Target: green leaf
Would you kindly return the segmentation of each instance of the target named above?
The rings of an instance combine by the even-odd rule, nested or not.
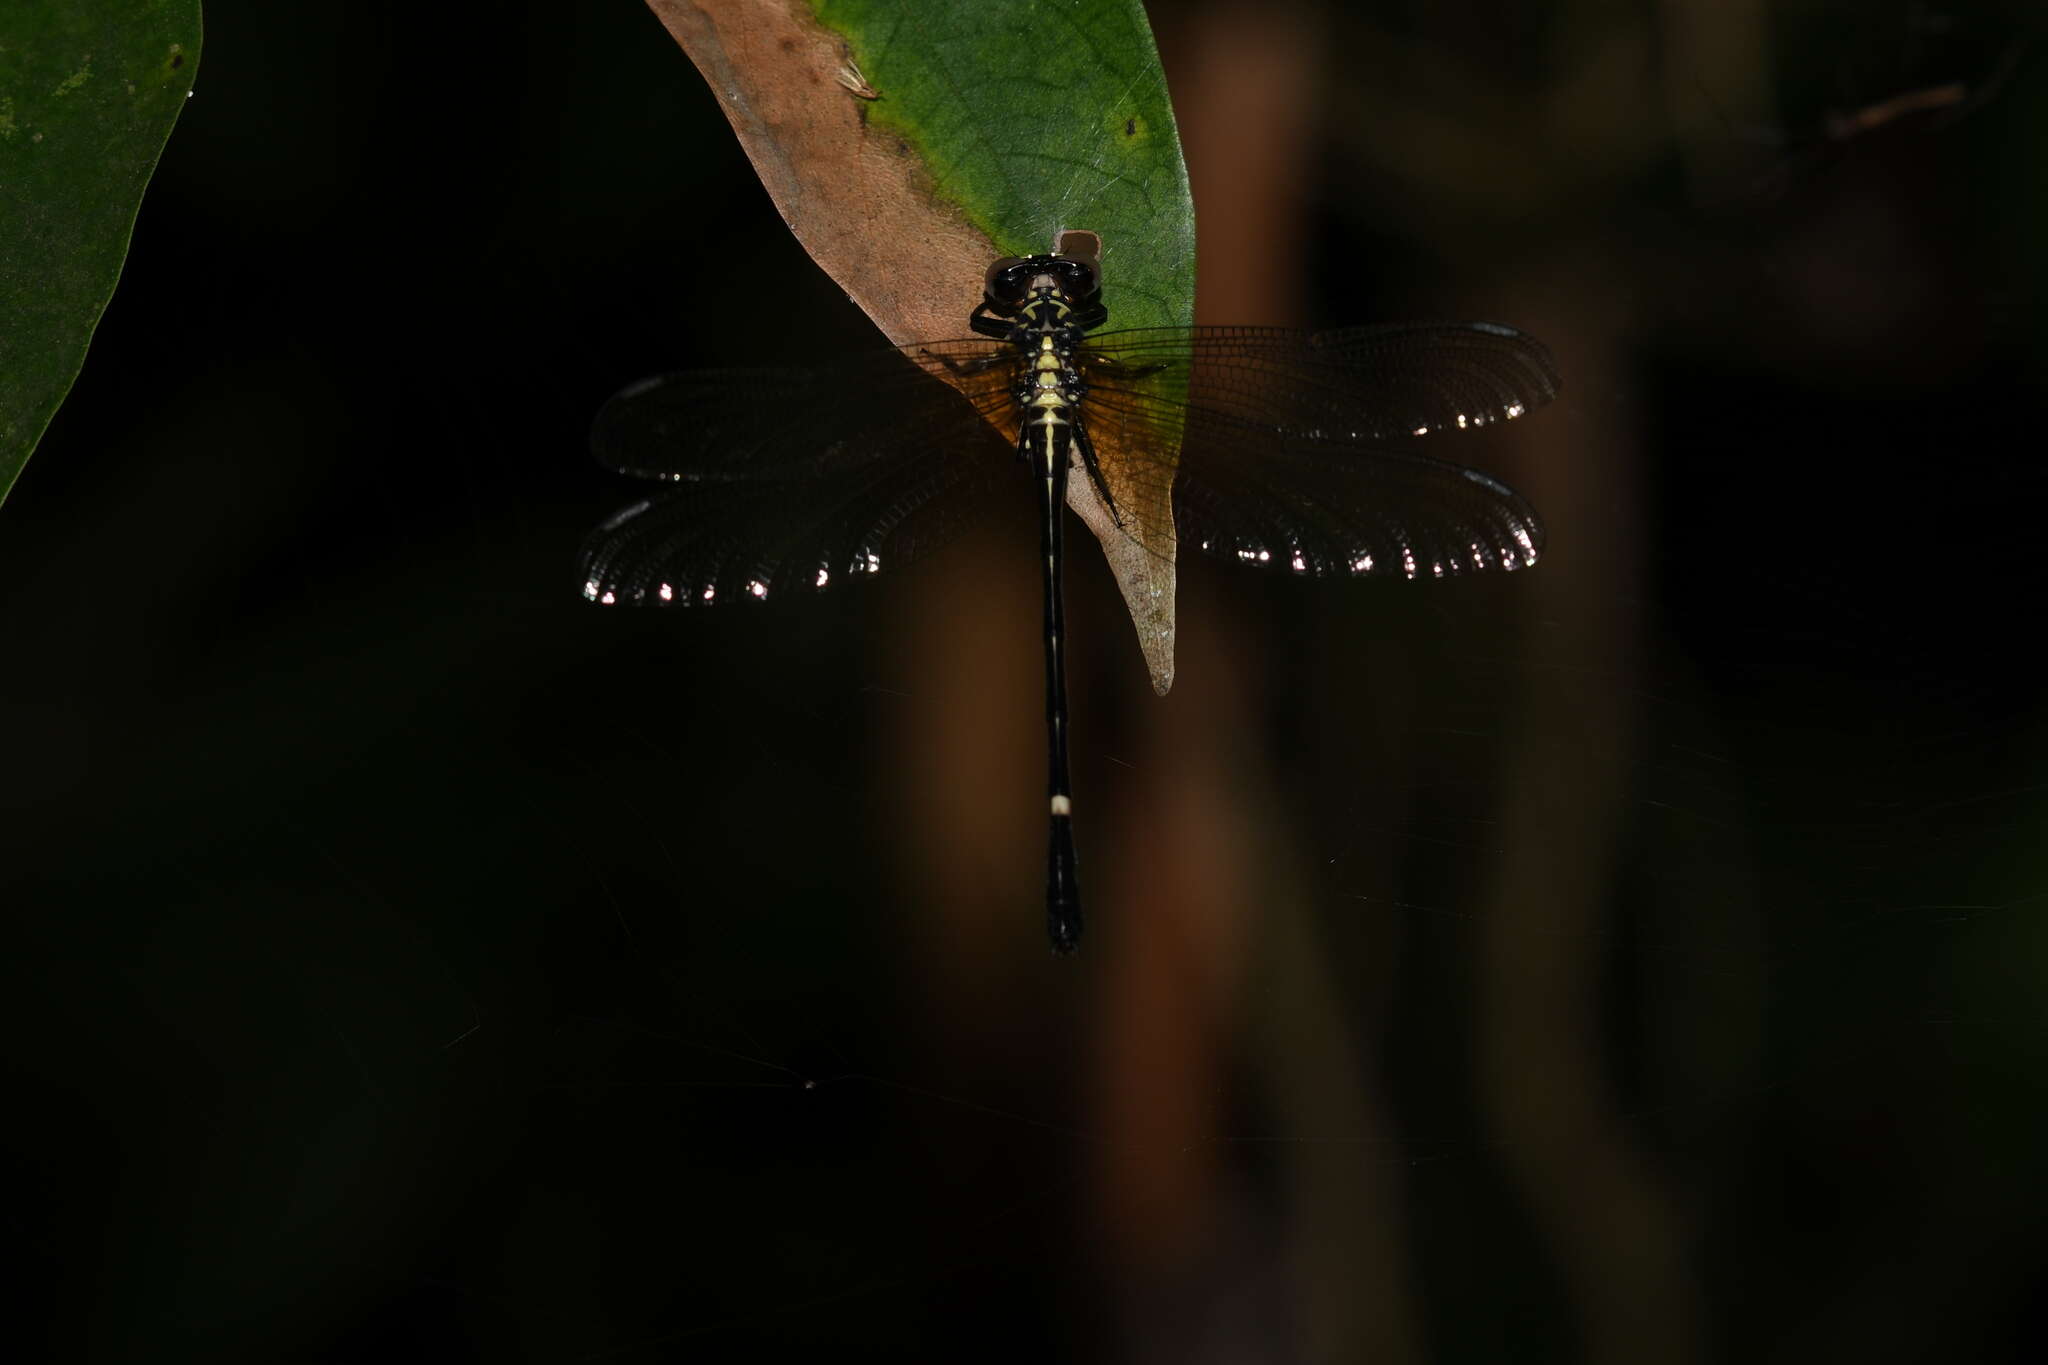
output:
[[[1061,230],[1089,230],[1102,236],[1104,294],[1113,327],[1184,326],[1193,322],[1195,217],[1164,77],[1142,6],[1133,0],[1038,0],[1034,3],[908,3],[901,0],[818,0],[813,7],[825,26],[844,37],[871,92],[868,121],[899,135],[921,159],[938,196],[950,202],[1008,255],[1049,251]]]
[[[1097,235],[1109,327],[1186,326],[1193,316],[1193,210],[1164,78],[1142,8],[1135,0],[811,0],[813,9],[748,0],[646,0],[707,79],[779,210],[811,255],[898,345],[961,336],[995,258],[1051,251],[1067,230]],[[1131,613],[1155,688],[1165,693],[1173,677],[1175,543],[1170,500],[1158,481],[1127,478],[1120,452],[1098,435],[1095,447],[1118,513],[1113,517],[1087,478],[1068,481],[1068,502],[1101,544]]]
[[[202,35],[198,0],[6,0],[0,7],[0,501],[7,493],[81,368],[90,340],[118,279],[144,189],[193,84]]]
[[[1194,219],[1190,190],[1162,69],[1142,5],[1135,0],[1035,0],[1029,3],[907,3],[903,0],[813,0],[821,23],[844,38],[866,88],[868,123],[901,138],[929,178],[933,195],[962,214],[1007,256],[1052,251],[1062,231],[1084,230],[1100,236],[1103,295],[1112,327],[1188,326],[1194,319]],[[1069,503],[1095,533],[1125,596],[1156,690],[1165,693],[1174,675],[1173,514],[1163,495],[1147,498],[1120,474],[1119,452],[1098,441],[1098,453],[1122,514],[1121,526],[1086,485],[1070,488]],[[1135,526],[1152,549],[1140,551],[1124,533]],[[1178,430],[1159,437],[1178,442]]]

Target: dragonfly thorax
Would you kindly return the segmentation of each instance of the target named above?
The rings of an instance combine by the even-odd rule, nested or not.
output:
[[[1019,369],[1015,395],[1020,407],[1039,410],[1042,421],[1079,405],[1086,391],[1072,350],[1079,337],[1078,331],[1064,324],[1047,325],[1042,322],[1036,326],[1020,326],[1009,338],[1026,363]]]

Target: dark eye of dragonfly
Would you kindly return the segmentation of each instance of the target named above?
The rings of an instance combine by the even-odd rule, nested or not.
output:
[[[1067,750],[1061,579],[1069,475],[1082,479],[1122,533],[1167,562],[1188,547],[1244,565],[1303,576],[1425,579],[1522,570],[1537,562],[1544,535],[1535,511],[1505,483],[1432,454],[1438,435],[1508,423],[1554,398],[1560,383],[1546,347],[1520,331],[1492,323],[1400,324],[1318,332],[1244,326],[1107,330],[1092,260],[1051,255],[997,260],[965,337],[839,357],[812,367],[677,373],[626,387],[599,412],[591,438],[598,458],[616,472],[672,484],[670,492],[628,505],[593,532],[582,549],[583,594],[597,604],[707,606],[804,596],[903,567],[953,538],[997,498],[1031,495],[1040,512],[1044,571],[1049,773],[1048,931],[1056,951],[1072,950],[1081,935]],[[1050,278],[1059,289],[1036,295],[1032,281]]]
[[[1059,280],[1062,288],[1069,294],[1077,298],[1095,294],[1097,290],[1095,268],[1087,262],[1079,259],[1063,257],[1054,257],[1046,263],[1046,271]]]
[[[1021,306],[1037,288],[1053,286],[1076,302],[1086,301],[1098,293],[1096,268],[1091,261],[1075,257],[1044,255],[1024,258],[1005,258],[994,263],[986,274],[985,297],[992,306],[1006,310]]]
[[[993,303],[1014,305],[1022,303],[1027,295],[1032,269],[1027,258],[1001,258],[988,269],[985,284],[985,296]]]
[[[1067,284],[1068,297],[1078,303],[1099,305],[1100,293],[1093,270],[1087,266],[1078,264]]]

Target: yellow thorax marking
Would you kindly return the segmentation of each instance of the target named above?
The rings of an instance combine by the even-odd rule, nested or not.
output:
[[[1053,339],[1049,336],[1041,337],[1040,353],[1035,357],[1033,367],[1036,373],[1036,386],[1039,391],[1031,400],[1032,405],[1047,408],[1066,405],[1056,392],[1060,385],[1061,360],[1055,351]]]
[[[1036,299],[1025,305],[1022,311],[1036,322],[1042,321],[1037,315],[1038,311],[1048,304],[1057,310],[1059,317],[1065,317],[1072,309],[1061,299],[1054,296]]]

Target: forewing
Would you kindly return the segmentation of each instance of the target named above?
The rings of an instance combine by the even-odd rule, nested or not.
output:
[[[1251,326],[1129,330],[1092,337],[1086,349],[1090,400],[1107,409],[1178,405],[1304,436],[1356,444],[1483,427],[1522,416],[1555,397],[1561,384],[1546,346],[1516,329],[1489,323],[1419,323],[1362,327],[1316,333]]]
[[[593,424],[592,447],[601,464],[636,477],[693,482],[820,477],[890,460],[907,452],[955,450],[977,437],[989,414],[1009,403],[1015,352],[1003,343],[983,337],[875,351],[812,368],[692,371],[658,376],[629,386],[606,403]]]

